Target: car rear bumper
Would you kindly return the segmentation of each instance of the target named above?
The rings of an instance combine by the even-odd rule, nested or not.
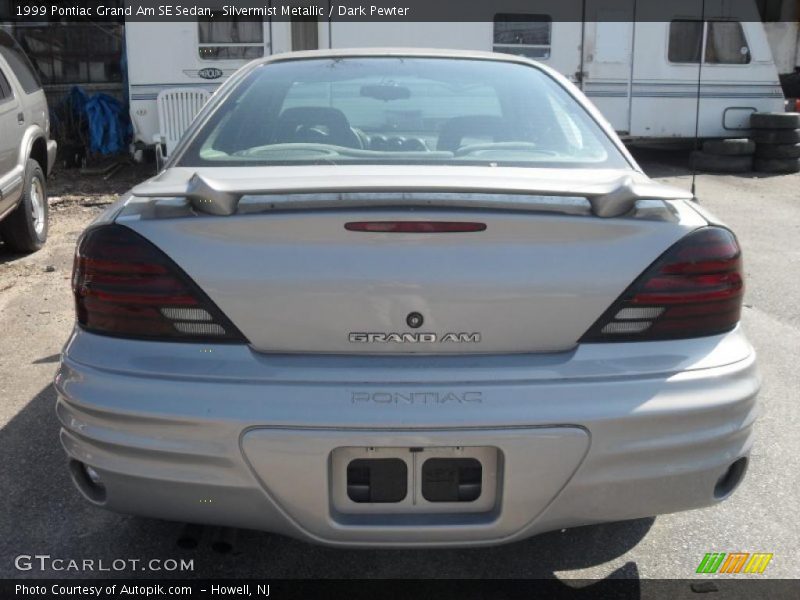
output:
[[[76,484],[92,501],[112,510],[161,518],[267,530],[321,543],[352,546],[475,545],[507,542],[557,528],[642,517],[715,504],[732,492],[739,476],[717,485],[732,463],[749,455],[759,382],[753,350],[739,330],[721,336],[678,342],[584,345],[571,352],[553,355],[398,357],[262,356],[243,346],[214,346],[117,340],[76,331],[67,344],[56,380],[62,443],[71,460],[90,465],[101,477],[105,493],[95,496],[77,471]],[[343,512],[334,506],[332,452],[342,447],[385,448],[497,447],[497,501],[483,512],[430,513],[416,508],[398,514]]]

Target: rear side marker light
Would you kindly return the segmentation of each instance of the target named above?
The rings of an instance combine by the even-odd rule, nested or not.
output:
[[[447,233],[478,232],[486,230],[486,224],[477,222],[453,222],[431,221],[364,221],[360,222],[347,222],[345,227],[348,231],[382,233]]]
[[[582,338],[580,342],[643,341],[700,337],[720,334],[733,329],[739,321],[743,294],[743,283],[741,253],[736,237],[727,229],[715,226],[696,230],[675,244],[646,270],[598,320]]]
[[[82,236],[76,251],[72,282],[78,322],[81,327],[90,332],[121,337],[175,341],[205,341],[246,343],[246,339],[199,287],[165,254],[153,244],[127,227],[114,224],[91,228]]]

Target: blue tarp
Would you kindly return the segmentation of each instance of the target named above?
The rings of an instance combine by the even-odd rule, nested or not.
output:
[[[115,98],[105,93],[97,93],[89,97],[84,90],[75,85],[71,91],[67,100],[74,114],[85,119],[88,128],[90,147],[91,152],[105,155],[119,153],[125,149],[130,127],[127,114],[121,102]]]
[[[90,97],[84,106],[88,120],[90,136],[90,148],[92,152],[103,154],[115,154],[122,151],[125,147],[127,129],[125,125],[126,114],[121,103],[110,95],[102,93],[97,93]]]

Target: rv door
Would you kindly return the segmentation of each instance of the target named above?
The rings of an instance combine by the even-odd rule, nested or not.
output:
[[[616,131],[624,135],[630,133],[630,113],[632,82],[635,4],[635,0],[587,0],[585,7],[582,64],[578,77],[583,90],[600,110]]]

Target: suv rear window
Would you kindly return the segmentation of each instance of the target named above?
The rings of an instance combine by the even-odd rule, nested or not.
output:
[[[25,93],[30,94],[42,88],[41,83],[31,62],[11,36],[5,32],[0,31],[0,52],[7,62],[12,71],[18,80]]]
[[[0,103],[6,100],[12,96],[12,94],[9,83],[2,70],[0,70]]]

